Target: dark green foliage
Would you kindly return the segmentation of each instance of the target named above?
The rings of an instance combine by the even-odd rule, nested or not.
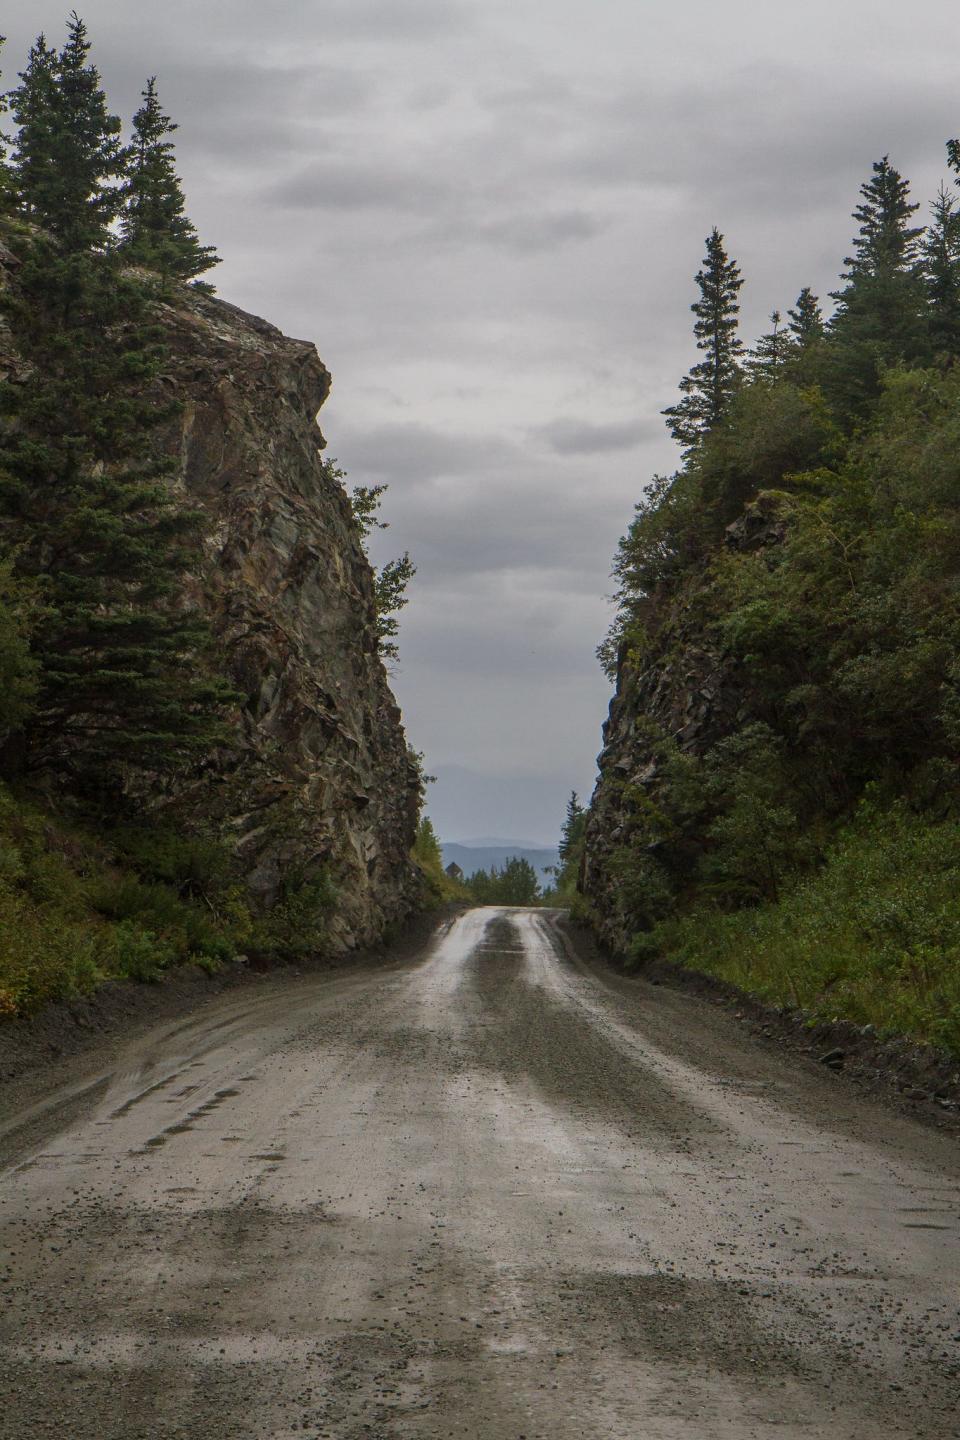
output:
[[[489,872],[482,870],[476,872],[465,881],[465,886],[475,903],[482,905],[528,906],[536,905],[541,898],[539,882],[535,870],[524,857],[510,857],[501,868],[493,866]]]
[[[134,137],[129,152],[121,228],[121,250],[127,258],[157,271],[166,278],[190,280],[220,262],[213,247],[201,245],[195,228],[184,212],[184,197],[174,165],[174,145],[168,137],[178,128],[162,110],[157,95],[155,78],[150,78],[143,93],[143,104],[133,120]]]
[[[399,633],[398,612],[408,603],[407,588],[417,571],[407,551],[401,556],[388,562],[379,570],[374,570],[374,590],[379,648],[380,654],[387,659],[396,659],[400,653],[395,639]],[[389,529],[389,523],[379,519],[380,504],[388,487],[383,484],[371,487],[355,487],[350,496],[352,510],[365,552],[367,538],[374,529]],[[337,481],[342,481],[345,475],[334,465],[330,465],[330,473]]]
[[[956,355],[960,349],[960,218],[955,199],[942,186],[932,206],[932,217],[925,234],[922,251],[922,270],[930,311],[929,318],[930,340],[934,354]]]
[[[552,895],[543,897],[570,901],[576,892],[583,852],[588,811],[581,805],[577,793],[573,790],[568,801],[558,849],[559,862],[555,872],[555,882]]]
[[[21,356],[31,367],[28,383],[0,385],[0,421],[5,431],[0,507],[7,534],[17,546],[17,571],[38,586],[45,604],[31,636],[40,676],[36,711],[26,739],[29,766],[65,768],[107,782],[118,761],[161,767],[210,748],[220,734],[218,709],[231,695],[224,683],[205,673],[206,627],[178,602],[179,575],[199,517],[177,507],[164,480],[168,467],[151,452],[151,433],[170,413],[149,388],[164,356],[159,334],[152,323],[150,297],[111,254],[65,252],[44,235],[19,241],[23,261],[16,294],[6,305]]]
[[[824,334],[824,321],[818,298],[809,287],[804,287],[799,294],[795,307],[788,310],[789,330],[800,349],[804,349],[822,339]]]
[[[0,747],[3,738],[22,727],[33,713],[38,685],[38,663],[31,650],[32,632],[40,614],[33,594],[14,574],[12,558],[0,560]]]
[[[909,223],[919,206],[909,200],[909,185],[885,157],[874,165],[872,178],[861,187],[861,203],[853,213],[861,228],[854,239],[854,254],[845,260],[844,287],[833,295],[838,307],[829,325],[833,342],[823,380],[840,416],[858,419],[878,394],[884,367],[904,361],[921,362],[931,355],[924,284],[919,264],[922,229]]]
[[[16,195],[25,214],[69,250],[106,247],[109,239],[109,227],[119,210],[122,195],[118,184],[125,165],[118,118],[109,113],[97,68],[89,63],[90,46],[84,25],[74,11],[69,20],[67,42],[57,55],[40,35],[33,47],[19,87],[10,94],[10,108],[19,128],[12,157]]]
[[[640,784],[604,777],[621,828],[616,848],[605,858],[613,903],[637,934],[636,958],[668,953],[816,1013],[848,1014],[958,1046],[957,936],[944,919],[944,896],[956,882],[960,773],[960,224],[952,196],[941,191],[925,233],[915,228],[907,184],[885,158],[875,166],[855,214],[859,226],[833,317],[825,327],[815,295],[804,289],[790,313],[785,354],[780,323],[759,343],[719,417],[703,432],[676,476],[653,482],[616,554],[619,615],[602,655],[627,694],[655,695],[663,674],[668,695],[687,684],[696,703],[717,698],[707,731],[669,735],[642,712],[632,721]],[[944,876],[923,874],[936,855]],[[960,168],[960,143],[952,143],[951,163]]]
[[[751,379],[762,383],[773,384],[782,378],[796,349],[796,344],[789,329],[783,326],[781,313],[775,309],[770,316],[772,329],[760,338],[750,353],[745,365],[746,372]]]
[[[694,449],[722,418],[739,383],[742,344],[737,335],[740,290],[743,283],[738,266],[726,255],[722,235],[715,227],[707,239],[705,262],[695,278],[701,294],[691,307],[696,319],[694,330],[698,349],[705,352],[705,359],[694,366],[679,385],[684,398],[664,412],[673,437],[689,449]]]

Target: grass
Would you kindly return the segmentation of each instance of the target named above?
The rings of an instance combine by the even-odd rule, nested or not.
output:
[[[161,826],[127,828],[106,833],[67,822],[41,805],[0,785],[0,1020],[29,1015],[47,1003],[86,994],[112,978],[154,983],[173,966],[189,962],[213,972],[241,952],[275,961],[322,954],[330,913],[336,904],[336,891],[326,871],[290,877],[276,907],[267,915],[254,915],[234,874],[229,851],[214,839],[186,837]]]
[[[884,810],[865,802],[853,823],[835,840],[821,869],[787,889],[778,902],[728,913],[706,907],[665,922],[635,941],[636,960],[655,954],[722,979],[778,1005],[799,1007],[815,1019],[841,1019],[875,1026],[880,1033],[904,1035],[960,1055],[960,821],[932,822],[899,805]]]

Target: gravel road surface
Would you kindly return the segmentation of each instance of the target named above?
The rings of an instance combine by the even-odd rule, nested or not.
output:
[[[730,1016],[691,997],[616,976],[579,958],[556,912],[486,909],[452,920],[413,963],[262,982],[131,1039],[117,1059],[0,1118],[0,1436],[76,1440],[287,1440],[469,1437],[473,1440],[761,1440],[960,1437],[960,1159],[956,1142],[861,1100],[833,1073],[746,1040]]]

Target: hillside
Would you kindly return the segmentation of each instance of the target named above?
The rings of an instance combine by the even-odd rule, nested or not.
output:
[[[736,336],[740,273],[714,230],[699,282],[697,339],[708,357],[691,371],[666,418],[687,452],[681,471],[653,483],[616,557],[621,612],[603,653],[617,680],[587,832],[583,876],[584,908],[605,944],[635,963],[661,956],[710,972],[812,1016],[847,1018],[960,1050],[960,658],[960,232],[952,198],[944,196],[928,229],[914,227],[906,183],[884,159],[861,190],[860,227],[829,321],[810,292],[749,352]]]

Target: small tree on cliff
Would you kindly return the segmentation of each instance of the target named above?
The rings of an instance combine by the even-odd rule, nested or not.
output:
[[[384,658],[396,659],[399,654],[396,638],[399,632],[398,612],[408,603],[407,587],[417,571],[407,551],[399,557],[386,563],[380,570],[374,569],[374,592],[379,650]],[[355,487],[350,495],[351,506],[365,554],[369,555],[367,540],[373,529],[389,529],[389,523],[380,519],[379,511],[383,496],[388,487],[382,484],[370,487],[363,486]],[[334,465],[330,465],[329,470],[333,478],[342,481],[345,474]]]
[[[213,247],[201,245],[195,227],[186,215],[184,197],[174,162],[174,145],[168,137],[179,127],[162,111],[157,94],[155,78],[150,78],[142,95],[143,103],[133,120],[133,142],[128,153],[128,177],[123,191],[125,204],[121,220],[121,248],[127,257],[159,272],[165,277],[183,280],[192,279],[220,262]]]
[[[707,239],[705,263],[695,278],[701,294],[691,307],[696,317],[694,332],[698,349],[705,352],[705,359],[695,365],[680,383],[683,399],[663,412],[673,437],[689,449],[694,449],[723,416],[740,380],[740,357],[743,346],[737,335],[739,304],[738,296],[743,283],[738,266],[727,256],[722,235],[715,227]]]

